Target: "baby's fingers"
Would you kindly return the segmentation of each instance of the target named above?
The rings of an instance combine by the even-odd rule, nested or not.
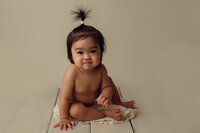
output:
[[[63,130],[63,125],[64,124],[60,123],[60,131]]]
[[[97,102],[99,104],[101,104],[102,100],[102,96]]]
[[[64,131],[68,130],[67,129],[66,125],[64,123],[63,127],[64,125]]]
[[[71,121],[72,126],[75,126],[75,122],[73,121]]]
[[[71,124],[67,124],[67,125],[71,130],[72,128]]]
[[[101,97],[98,103],[98,104],[102,104],[106,101],[106,97]]]
[[[60,127],[60,123],[59,123],[55,125],[54,124],[54,128]]]
[[[109,100],[108,99],[102,104],[107,108],[108,108],[109,104]]]

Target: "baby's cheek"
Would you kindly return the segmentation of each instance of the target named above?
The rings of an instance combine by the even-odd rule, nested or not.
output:
[[[99,53],[96,57],[99,61],[101,57]]]
[[[81,59],[77,58],[72,59],[74,60],[74,62],[77,66],[81,65]]]
[[[95,60],[96,64],[98,65],[100,62],[100,58],[98,56]]]

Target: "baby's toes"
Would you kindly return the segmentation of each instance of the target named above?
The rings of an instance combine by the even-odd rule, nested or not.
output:
[[[134,99],[133,101],[132,99],[131,104],[134,105],[135,103]]]
[[[118,112],[121,113],[123,111],[120,109],[118,109]]]
[[[116,109],[115,111],[116,115],[121,115],[122,113],[121,109]]]

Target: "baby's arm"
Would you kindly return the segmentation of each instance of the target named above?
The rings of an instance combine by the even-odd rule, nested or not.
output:
[[[64,128],[65,131],[67,128],[67,127],[71,129],[73,128],[71,127],[75,125],[74,122],[68,119],[69,117],[69,109],[70,105],[73,100],[73,93],[74,83],[74,79],[75,75],[72,68],[70,68],[65,72],[62,84],[62,87],[60,93],[59,106],[60,122],[53,127],[57,128],[55,127],[60,127],[60,131],[61,130]]]
[[[107,71],[104,65],[102,65],[102,74],[101,89],[101,97],[98,101],[98,104],[101,104],[105,106],[106,107],[108,107],[110,104],[111,98],[112,100],[113,90],[112,85],[110,81],[108,76]]]

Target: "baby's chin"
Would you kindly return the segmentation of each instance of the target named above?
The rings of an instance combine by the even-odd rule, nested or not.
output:
[[[95,70],[98,66],[99,65],[93,65],[89,66],[83,66],[82,69],[86,71],[91,71]]]
[[[96,69],[96,66],[91,66],[89,67],[84,67],[82,68],[86,71],[90,71]]]

